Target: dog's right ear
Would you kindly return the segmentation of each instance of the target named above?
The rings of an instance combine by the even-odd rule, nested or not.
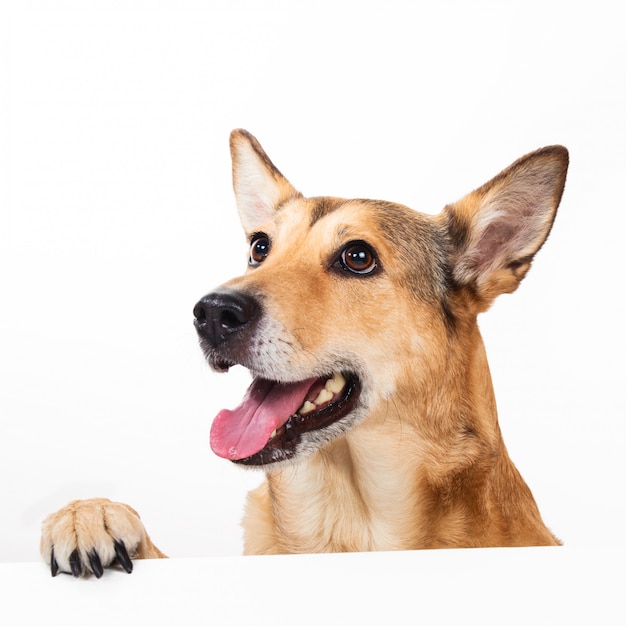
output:
[[[279,205],[287,200],[301,195],[289,182],[273,164],[255,137],[243,129],[236,129],[231,132],[230,139],[230,146],[232,161],[233,186],[240,218],[245,232],[250,234],[262,228],[264,224],[272,220],[274,212]]]
[[[523,157],[486,184],[443,211],[452,245],[452,276],[456,285],[467,288],[474,298],[478,311],[485,310],[497,295],[514,291],[526,274],[536,253],[543,244],[549,234],[564,187],[568,165],[568,152],[563,146],[551,146],[536,151]]]

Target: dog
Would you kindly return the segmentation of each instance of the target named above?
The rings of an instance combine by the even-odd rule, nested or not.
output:
[[[569,155],[563,146],[544,147],[521,158],[491,180],[432,217],[391,202],[303,196],[283,176],[251,133],[234,129],[230,141],[236,202],[248,245],[248,271],[200,299],[193,311],[199,343],[212,369],[223,372],[238,364],[250,370],[253,380],[238,408],[220,411],[211,427],[211,447],[216,454],[239,465],[265,470],[265,481],[249,494],[243,523],[245,555],[503,546],[552,546],[561,544],[543,522],[531,492],[508,455],[500,431],[493,388],[477,318],[500,294],[513,292],[529,270],[533,258],[548,237],[564,189]],[[97,499],[74,501],[44,520],[40,551],[53,572],[102,575],[104,568],[114,563],[130,573],[133,559],[166,557],[152,542],[135,510],[125,504]]]

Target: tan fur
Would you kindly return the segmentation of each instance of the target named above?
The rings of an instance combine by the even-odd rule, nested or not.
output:
[[[549,233],[563,189],[567,165],[567,150],[556,145],[525,156],[491,181],[435,216],[423,215],[395,203],[333,198],[303,198],[277,170],[254,138],[244,131],[234,131],[231,137],[234,185],[241,219],[248,238],[261,231],[272,241],[271,252],[261,264],[223,286],[263,301],[263,317],[241,359],[255,374],[278,381],[295,381],[352,367],[361,380],[364,414],[346,432],[314,450],[305,451],[296,461],[267,467],[264,484],[249,494],[244,525],[246,554],[299,553],[457,547],[547,545],[560,544],[543,523],[532,494],[508,456],[498,425],[496,404],[486,355],[476,318],[499,294],[514,292]],[[381,263],[375,275],[364,277],[343,275],[332,268],[332,259],[347,242],[364,240],[373,247]],[[53,544],[50,517],[44,530],[43,555]],[[163,556],[145,537],[148,546],[138,556]]]

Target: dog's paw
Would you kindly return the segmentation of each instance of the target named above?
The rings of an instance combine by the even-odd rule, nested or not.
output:
[[[165,558],[164,554],[151,542],[137,512],[126,504],[113,502],[103,498],[71,501],[67,506],[48,516],[43,523],[40,550],[45,561],[49,564],[52,576],[60,572],[70,573],[76,577],[91,574],[100,579],[105,568],[118,563],[126,572],[131,573],[133,568],[132,558]]]

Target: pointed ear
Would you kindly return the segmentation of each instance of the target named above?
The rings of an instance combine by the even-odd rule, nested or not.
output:
[[[239,214],[244,230],[248,233],[253,232],[272,219],[275,209],[283,202],[290,198],[301,196],[273,164],[254,136],[242,129],[236,129],[231,132],[230,143],[232,162],[233,185]]]
[[[529,269],[533,258],[548,236],[563,192],[568,164],[568,152],[563,146],[551,146],[539,150],[523,157],[490,181],[458,202],[444,210],[453,250],[452,268],[455,284],[468,287],[478,300],[480,310],[486,309],[498,294],[514,292]]]

